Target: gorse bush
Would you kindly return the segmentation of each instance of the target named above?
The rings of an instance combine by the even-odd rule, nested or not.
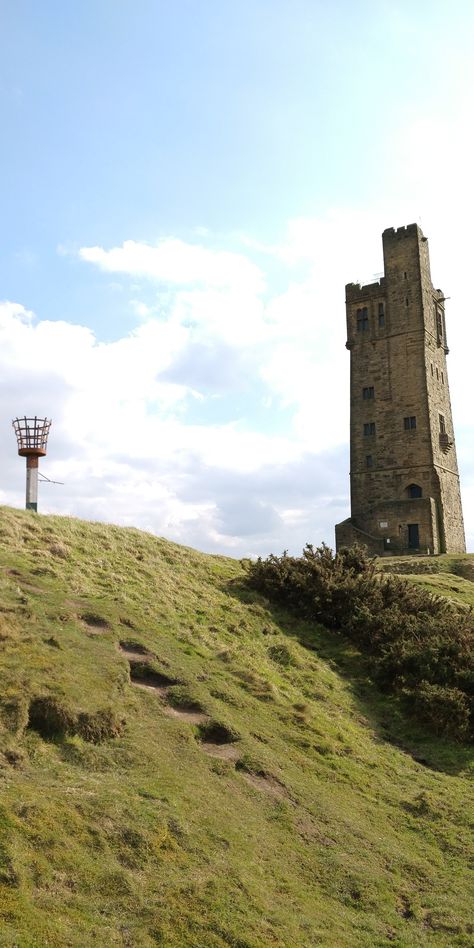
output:
[[[472,612],[458,607],[399,577],[379,573],[362,548],[341,549],[336,555],[325,544],[316,549],[307,544],[301,557],[271,555],[265,560],[259,559],[248,566],[248,583],[255,589],[304,618],[320,622],[331,629],[342,632],[360,647],[369,659],[372,672],[379,685],[402,696],[409,712],[416,716],[438,734],[462,740],[474,737],[474,616]]]

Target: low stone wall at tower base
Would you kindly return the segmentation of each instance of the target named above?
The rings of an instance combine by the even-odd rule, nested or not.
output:
[[[336,545],[336,551],[344,547],[351,547],[355,545],[364,546],[367,548],[368,552],[374,555],[383,555],[384,549],[383,539],[375,537],[356,527],[351,518],[340,523],[335,525]]]
[[[363,516],[352,517],[336,525],[336,550],[356,544],[365,546],[371,555],[437,554],[444,552],[442,539],[439,535],[436,499],[431,497],[386,502],[366,511]],[[417,546],[410,542],[410,525],[414,525],[417,530]]]

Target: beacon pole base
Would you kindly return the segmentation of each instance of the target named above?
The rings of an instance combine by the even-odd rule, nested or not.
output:
[[[26,509],[30,509],[37,510],[38,492],[38,457],[29,455],[26,459]]]

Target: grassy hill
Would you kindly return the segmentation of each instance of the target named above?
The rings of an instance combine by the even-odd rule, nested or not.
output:
[[[308,948],[312,946],[472,946],[474,937],[472,859],[474,753],[465,747],[445,744],[406,724],[395,702],[377,692],[357,651],[335,635],[273,609],[245,586],[245,565],[227,558],[207,556],[137,531],[0,508],[0,946],[194,946],[198,948]],[[448,572],[453,587],[462,579]]]
[[[469,607],[474,607],[474,557],[470,554],[445,554],[431,557],[421,556],[393,557],[379,559],[378,564],[380,570],[402,575],[409,581],[423,586],[435,595],[445,596]]]

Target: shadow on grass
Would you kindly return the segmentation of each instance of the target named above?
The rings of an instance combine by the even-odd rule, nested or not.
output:
[[[368,659],[344,636],[336,630],[329,630],[318,623],[296,617],[282,607],[272,603],[263,595],[247,586],[243,580],[231,580],[226,588],[229,593],[245,605],[257,605],[267,613],[284,634],[297,640],[299,644],[327,662],[349,685],[357,711],[368,721],[376,741],[389,743],[410,756],[417,763],[432,770],[454,775],[472,770],[474,765],[474,750],[472,746],[436,737],[425,727],[412,719],[402,699],[393,693],[384,693],[373,680]]]

